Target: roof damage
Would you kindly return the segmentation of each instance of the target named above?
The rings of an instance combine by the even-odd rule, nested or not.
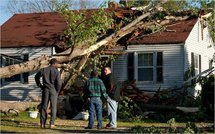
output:
[[[59,44],[59,37],[61,33],[63,33],[67,26],[66,20],[59,13],[49,12],[44,13],[36,13],[20,14],[16,14],[5,23],[1,27],[1,36],[2,34],[1,43],[1,48],[25,47],[34,47],[49,46],[53,46]],[[184,20],[173,22],[165,26],[161,31],[151,34],[145,35],[147,34],[142,34],[144,29],[140,29],[141,34],[140,34],[131,38],[127,38],[126,44],[162,44],[181,43],[185,42],[188,36],[197,20],[197,17],[192,19]],[[141,12],[126,8],[114,7],[116,8],[111,8],[105,9],[109,12],[114,10],[114,15],[115,19],[120,19],[124,17],[131,17],[136,16]],[[89,10],[89,12],[94,11],[97,9]],[[78,10],[78,12],[82,10]],[[119,25],[121,24],[116,24]]]

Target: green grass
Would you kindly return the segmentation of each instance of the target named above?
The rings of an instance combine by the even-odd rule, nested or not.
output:
[[[23,133],[21,132],[36,133],[59,133],[61,132],[57,130],[45,129],[41,129],[37,127],[19,127],[15,126],[17,127],[13,126],[1,126],[1,132],[7,132],[5,133],[14,132],[18,132]]]
[[[11,124],[23,122],[24,123],[32,123],[36,124],[34,123],[39,123],[39,118],[37,117],[36,119],[32,118],[31,119],[28,115],[28,112],[26,111],[22,112],[20,112],[18,116],[15,115],[1,116],[1,122],[5,122],[8,123],[9,121],[9,125],[11,122]],[[38,115],[39,117],[39,114]]]
[[[39,126],[39,121],[40,123],[39,117],[35,119],[28,117],[28,112],[22,112],[17,116],[11,115],[9,116],[1,115],[1,132],[25,132],[50,133],[76,132],[78,133],[87,132],[89,131],[84,130],[84,127],[88,125],[88,121],[78,120],[68,120],[70,119],[65,120],[57,118],[56,120],[56,124],[58,129],[54,130],[48,129],[40,129]],[[135,130],[149,128],[153,126],[157,128],[168,128],[170,124],[165,123],[157,122],[148,123],[150,122],[146,119],[147,120],[141,121],[140,120],[126,121],[118,120],[118,128],[128,128],[125,130],[121,130],[123,131],[127,131],[131,129],[129,128],[136,128],[132,130]],[[186,126],[186,122],[182,122],[184,123],[175,123],[175,126],[180,128],[184,128]],[[104,126],[108,123],[108,119],[104,119],[103,122],[103,126]],[[106,133],[114,131],[115,130],[111,130],[104,129],[105,134]],[[99,131],[95,130],[94,130],[90,132],[96,133]],[[97,122],[93,123],[96,127]],[[115,129],[116,132],[120,130],[116,130]],[[199,124],[201,123],[196,123]]]

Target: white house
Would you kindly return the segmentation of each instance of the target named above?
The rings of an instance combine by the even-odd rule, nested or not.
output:
[[[208,28],[206,23],[203,25],[198,18],[194,18],[182,21],[178,21],[167,25],[164,30],[153,34],[139,36],[132,40],[128,45],[126,50],[127,54],[123,55],[112,64],[113,70],[118,79],[122,81],[130,79],[130,80],[135,79],[136,81],[136,85],[140,90],[147,91],[156,91],[160,88],[161,89],[171,89],[182,86],[184,81],[184,74],[192,65],[195,69],[195,75],[199,74],[199,73],[212,67],[213,58],[215,51],[213,43],[208,31]],[[195,96],[200,87],[196,87],[196,91],[194,93]]]
[[[52,55],[56,53],[60,49],[56,45],[60,34],[64,31],[66,27],[66,23],[62,16],[56,13],[34,13],[30,14],[16,14],[13,16],[6,22],[1,26],[1,47],[0,51],[1,61],[0,65],[5,66],[33,59],[42,55]],[[1,100],[22,100],[20,101],[29,100],[33,100],[37,99],[41,92],[39,88],[35,84],[34,76],[36,72],[28,72],[30,73],[19,74],[14,76],[10,78],[1,79]]]

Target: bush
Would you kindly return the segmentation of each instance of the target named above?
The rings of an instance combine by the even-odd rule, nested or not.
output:
[[[201,97],[202,103],[202,107],[205,108],[206,108],[206,113],[213,117],[214,117],[214,79],[215,75],[213,74],[211,75],[210,75],[207,77],[202,77],[200,80],[200,81],[202,88]]]
[[[118,118],[121,119],[128,121],[128,120],[132,121],[130,120],[134,120],[138,121],[136,120],[137,118],[139,122],[140,120],[141,122],[142,118],[145,118],[141,116],[142,112],[141,108],[137,105],[134,101],[127,97],[122,97],[122,99],[120,100],[123,100],[119,103],[118,112]]]
[[[146,127],[139,126],[135,126],[133,127],[129,130],[129,131],[133,133],[163,133],[162,130],[162,129],[155,127],[156,126]]]
[[[156,127],[152,125],[151,127],[145,127],[139,126],[135,126],[130,129],[130,132],[135,133],[182,133],[187,134],[202,133],[203,131],[196,127],[198,126],[194,125],[196,124],[192,122],[187,122],[186,127],[184,128],[178,128],[176,127],[176,123],[174,118],[171,119],[166,122],[169,124],[169,127],[165,128]]]

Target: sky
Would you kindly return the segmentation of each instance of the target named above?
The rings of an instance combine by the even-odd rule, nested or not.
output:
[[[0,0],[0,25],[4,24],[7,20],[13,16],[14,15],[7,10],[7,5],[10,0]],[[120,1],[118,0],[114,0],[118,2]],[[20,0],[15,0],[18,1],[22,1]],[[103,1],[107,1],[105,0],[100,0]],[[90,0],[88,1],[92,1],[94,0]]]
[[[14,15],[7,10],[7,5],[9,1],[12,1],[10,0],[0,0],[0,25],[1,25],[7,21],[7,20],[13,16]],[[106,0],[85,0],[88,1],[100,1],[98,2],[103,1],[108,1]],[[115,0],[114,1],[118,2],[121,0]],[[23,1],[21,0],[14,0],[17,1]],[[78,0],[73,0],[76,1],[80,1]],[[190,1],[192,0],[187,0]]]
[[[0,5],[0,25],[1,25],[5,22],[11,17],[12,17],[12,14],[6,11],[6,6],[9,0],[1,0]]]

